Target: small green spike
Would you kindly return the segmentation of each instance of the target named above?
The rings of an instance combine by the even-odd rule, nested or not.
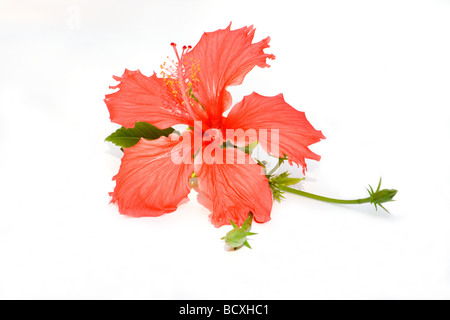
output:
[[[244,243],[245,246],[251,249],[252,249],[252,248],[248,242],[247,239]]]
[[[269,175],[266,175],[269,181],[269,186],[272,192],[273,198],[275,200],[279,202],[286,197],[283,196],[284,191],[281,189],[284,187],[297,184],[301,181],[305,179],[306,178],[290,178],[290,173],[287,171],[278,175],[274,175],[270,173]]]
[[[242,229],[245,231],[249,231],[251,228],[252,223],[253,219],[253,214],[254,213],[250,212],[247,218],[244,222],[242,226]]]
[[[384,205],[379,204],[378,205],[382,208],[389,214],[391,213],[383,206]],[[393,201],[392,199],[391,201]]]

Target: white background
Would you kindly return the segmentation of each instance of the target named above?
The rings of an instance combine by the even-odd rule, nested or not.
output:
[[[450,0],[304,1],[213,1],[209,0],[117,1],[14,1],[0,0],[0,299],[421,299],[450,299],[450,152]],[[366,204],[354,207],[323,203],[289,194],[284,202],[274,204],[271,222],[253,226],[252,248],[228,253],[220,239],[230,227],[215,228],[208,220],[208,211],[197,203],[195,192],[190,195],[191,201],[175,212],[158,218],[129,218],[119,214],[116,206],[110,205],[108,193],[115,186],[111,178],[119,169],[121,152],[103,139],[119,127],[111,123],[103,98],[115,82],[111,75],[121,75],[126,67],[150,75],[173,52],[169,42],[195,45],[203,32],[225,28],[232,20],[234,28],[254,24],[257,41],[271,35],[271,48],[266,51],[277,56],[270,69],[254,69],[241,86],[230,89],[235,103],[253,91],[269,96],[283,92],[288,103],[303,111],[316,128],[322,130],[327,139],[311,147],[323,160],[309,163],[307,179],[296,187],[322,195],[344,198],[366,197],[365,188],[383,176],[383,187],[399,189],[396,201],[386,204],[391,216]],[[300,175],[301,170],[292,167],[293,174]]]

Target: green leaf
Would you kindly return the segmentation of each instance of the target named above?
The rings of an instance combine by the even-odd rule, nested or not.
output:
[[[149,140],[153,140],[157,139],[162,136],[168,136],[175,131],[172,127],[162,130],[148,123],[144,122],[136,122],[135,127],[127,129],[128,128],[123,127],[119,129],[106,138],[105,140],[113,143],[120,147],[124,148],[128,148],[133,146],[138,143],[141,138],[144,138]]]

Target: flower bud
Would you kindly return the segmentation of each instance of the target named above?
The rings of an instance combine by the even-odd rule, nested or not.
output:
[[[240,228],[235,228],[227,233],[225,237],[223,238],[228,245],[233,248],[237,248],[243,246],[247,240],[247,232]]]
[[[392,201],[397,192],[397,190],[393,189],[386,189],[380,190],[381,184],[381,177],[377,188],[376,191],[373,191],[373,188],[369,185],[370,190],[368,190],[370,195],[370,202],[375,205],[376,210],[378,205],[382,208],[387,212],[389,213],[389,211],[385,209],[381,203]]]
[[[393,189],[384,189],[380,191],[378,191],[376,192],[371,194],[371,202],[377,204],[383,203],[385,202],[392,201],[397,192],[397,190]]]
[[[245,245],[246,246],[251,249],[251,247],[247,240],[247,236],[253,235],[257,234],[250,231],[253,219],[253,214],[254,213],[250,212],[247,218],[242,225],[242,227],[238,227],[231,219],[230,221],[233,227],[233,229],[226,234],[222,239],[226,242],[229,247],[236,250]]]

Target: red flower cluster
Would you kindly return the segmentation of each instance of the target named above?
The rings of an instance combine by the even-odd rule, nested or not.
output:
[[[276,157],[287,157],[290,162],[301,166],[306,170],[305,158],[319,160],[320,156],[312,152],[308,146],[325,138],[321,132],[314,129],[302,112],[298,111],[285,102],[282,94],[270,98],[253,92],[232,108],[227,117],[222,116],[231,106],[231,96],[226,88],[242,83],[246,75],[255,67],[269,67],[266,60],[276,58],[263,50],[269,47],[270,37],[252,44],[255,30],[252,26],[234,30],[228,28],[204,34],[194,48],[184,47],[179,55],[175,44],[176,61],[169,65],[162,65],[161,78],[154,74],[148,78],[139,71],[126,70],[122,77],[113,77],[121,83],[111,88],[119,88],[117,92],[106,95],[105,101],[110,113],[111,121],[130,129],[137,122],[147,122],[161,129],[184,123],[190,128],[180,136],[176,134],[152,140],[141,139],[137,145],[125,149],[119,172],[115,177],[116,186],[112,195],[112,202],[117,203],[121,214],[139,217],[144,216],[156,216],[175,211],[180,203],[185,200],[190,192],[189,180],[194,171],[198,179],[198,190],[203,199],[203,203],[211,210],[211,221],[217,227],[230,223],[230,219],[240,226],[250,211],[257,223],[269,221],[272,205],[272,196],[267,177],[261,173],[262,168],[249,155],[238,148],[229,148],[224,152],[224,143],[228,140],[227,131],[240,132],[255,132],[244,140],[232,139],[231,142],[244,141],[244,146],[257,140],[266,151]],[[276,148],[273,148],[273,136],[261,133],[272,130],[277,132]],[[197,136],[201,136],[201,144],[192,143]],[[173,161],[177,156],[184,161]]]

